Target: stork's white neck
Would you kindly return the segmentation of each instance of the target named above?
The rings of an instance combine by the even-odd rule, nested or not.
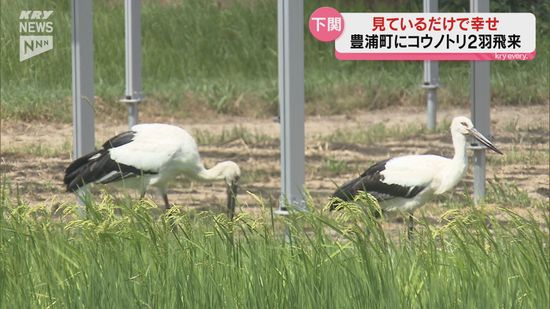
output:
[[[206,181],[215,180],[223,180],[225,177],[224,173],[225,167],[223,164],[218,164],[213,167],[209,169],[207,169],[202,165],[200,166],[201,170],[196,174],[196,177],[200,180]]]
[[[212,169],[205,169],[201,162],[199,165],[199,169],[196,174],[195,177],[200,180],[208,181],[213,180],[225,180],[229,184],[232,182],[238,181],[240,174],[240,170],[239,166],[235,163],[231,161],[226,161],[216,164]]]
[[[441,173],[438,173],[437,181],[434,181],[434,194],[441,194],[453,188],[461,179],[466,171],[468,162],[466,143],[466,137],[460,133],[451,131],[452,133],[452,137],[455,153],[451,161],[446,161],[449,163],[441,169]]]
[[[452,139],[455,153],[453,159],[453,161],[463,163],[461,164],[467,165],[468,161],[467,150],[467,143],[466,138],[462,133],[452,131]]]

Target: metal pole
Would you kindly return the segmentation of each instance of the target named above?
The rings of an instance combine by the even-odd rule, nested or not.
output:
[[[437,91],[439,79],[439,65],[438,61],[431,61],[427,60],[429,61],[424,61],[424,75],[423,88],[425,88],[427,92],[427,128],[430,130],[434,130],[436,127],[437,97]],[[438,12],[438,0],[423,0],[423,9],[424,13],[429,13]]]
[[[484,135],[491,139],[490,124],[490,61],[471,61],[471,113],[474,126]],[[471,147],[474,151],[474,200],[476,204],[482,201],[485,195],[486,163],[486,147],[477,143],[472,143]],[[470,12],[489,12],[489,0],[470,0]]]
[[[279,94],[281,141],[281,193],[278,214],[287,214],[287,205],[299,210],[305,210],[303,191],[305,172],[304,102],[304,39],[303,0],[278,0],[278,44],[279,66]]]
[[[140,21],[141,7],[140,0],[125,0],[125,81],[126,79],[125,97],[120,101],[128,104],[128,123],[130,128],[134,125],[138,123],[138,103],[142,101],[143,97],[141,79],[141,30]]]
[[[93,68],[93,44],[92,21],[92,0],[72,0],[72,80],[73,102],[73,156],[77,158],[93,151],[95,142],[94,109],[93,107],[94,99]]]

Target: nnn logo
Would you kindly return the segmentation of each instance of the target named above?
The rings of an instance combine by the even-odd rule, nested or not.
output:
[[[23,61],[40,54],[53,49],[53,36],[51,35],[53,32],[53,22],[48,20],[53,13],[53,11],[37,11],[25,10],[20,12],[19,21],[20,43],[19,49],[20,51],[20,61]]]

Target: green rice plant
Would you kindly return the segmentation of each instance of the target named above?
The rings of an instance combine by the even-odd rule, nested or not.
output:
[[[495,177],[495,179],[489,182],[488,195],[487,193],[486,201],[502,205],[507,205],[519,207],[527,207],[532,206],[532,201],[529,196],[526,192],[522,190],[515,184],[503,181]]]
[[[205,212],[190,214],[176,208],[159,216],[152,214],[153,203],[124,200],[116,203],[106,194],[97,202],[85,200],[86,216],[79,215],[75,205],[64,205],[52,214],[47,204],[38,207],[14,203],[3,185],[0,210],[0,306],[7,308],[38,307],[122,307],[203,308],[207,307],[242,308],[319,308],[469,307],[517,307],[536,308],[550,300],[550,268],[548,218],[542,224],[530,217],[520,216],[501,207],[499,219],[473,207],[459,212],[452,210],[441,217],[443,224],[437,226],[421,220],[413,243],[387,235],[382,226],[363,206],[376,207],[366,196],[360,203],[349,203],[339,212],[329,213],[308,202],[308,212],[292,212],[286,217],[274,217],[272,212],[264,206],[259,215],[239,214],[232,222],[223,214]],[[290,237],[282,237],[285,225]]]
[[[509,207],[529,208],[532,207],[537,208],[542,207],[545,201],[530,197],[528,193],[520,188],[516,184],[495,177],[494,179],[489,179],[487,182],[485,198],[480,206],[482,208],[484,204],[488,204],[499,205]],[[434,202],[448,209],[459,209],[465,207],[476,207],[476,204],[473,198],[472,188],[469,188],[464,182],[462,185],[462,190],[456,190],[450,193],[435,197]]]

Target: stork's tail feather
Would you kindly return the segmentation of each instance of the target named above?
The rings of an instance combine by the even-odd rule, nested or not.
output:
[[[80,188],[89,183],[92,182],[90,178],[91,165],[103,154],[100,153],[104,150],[99,150],[88,154],[77,159],[70,164],[65,171],[65,175],[63,181],[66,186],[67,191],[76,191]]]

